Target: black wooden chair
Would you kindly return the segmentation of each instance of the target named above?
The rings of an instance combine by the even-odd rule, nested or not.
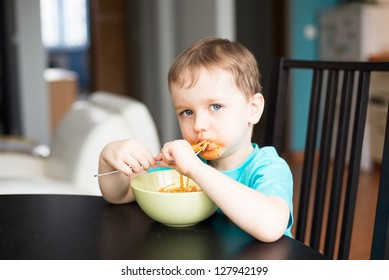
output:
[[[299,200],[298,209],[295,225],[296,229],[295,238],[317,249],[330,258],[348,259],[349,255],[361,160],[365,126],[369,99],[369,92],[371,72],[380,71],[389,71],[389,62],[361,62],[305,61],[280,58],[275,61],[272,77],[270,90],[267,99],[267,112],[264,145],[274,145],[282,153],[285,144],[287,112],[287,102],[290,98],[289,93],[290,89],[289,78],[292,71],[310,71],[312,75],[309,110],[303,167]],[[371,259],[381,259],[389,257],[388,217],[389,213],[389,146],[388,125],[387,125],[376,221],[371,253]]]
[[[389,114],[388,112],[386,123],[386,128],[383,154],[381,170],[380,184],[378,196],[376,213],[374,229],[372,245],[371,254],[371,259],[389,259]],[[388,111],[389,113],[389,105],[388,107]]]

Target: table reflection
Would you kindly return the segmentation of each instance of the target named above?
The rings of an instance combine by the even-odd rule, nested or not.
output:
[[[170,227],[153,221],[146,216],[135,203],[126,205],[110,205],[105,208],[102,217],[101,227],[100,254],[109,259],[113,258],[150,259],[179,259],[183,260],[194,259],[254,259],[258,258],[265,259],[284,259],[288,254],[282,241],[267,244],[259,242],[236,226],[225,216],[221,214],[215,214],[208,219],[198,224],[187,227]]]

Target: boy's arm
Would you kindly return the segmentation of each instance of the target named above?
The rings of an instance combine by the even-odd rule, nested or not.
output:
[[[284,233],[288,225],[290,215],[290,211],[287,202],[279,197],[266,195],[256,190],[250,188],[232,179],[210,166],[205,164],[199,164],[190,169],[188,176],[192,178],[207,194],[229,218],[234,223],[248,233],[259,240],[266,242],[270,242],[278,240]]]
[[[128,203],[134,201],[134,197],[130,185],[130,177],[121,172],[112,174],[98,177],[100,190],[104,199],[111,203],[120,204],[124,203]],[[105,172],[100,170],[108,170],[105,168],[101,168],[105,165],[103,163],[99,163],[99,174]],[[102,160],[98,161],[101,162]]]

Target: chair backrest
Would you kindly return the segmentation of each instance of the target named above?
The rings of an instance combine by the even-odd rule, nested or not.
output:
[[[89,98],[90,102],[111,112],[118,114],[123,117],[128,127],[132,133],[132,137],[144,145],[155,155],[159,154],[161,147],[161,145],[158,132],[154,121],[150,113],[145,104],[135,99],[128,96],[122,96],[112,93],[102,91],[98,91],[91,94]]]
[[[265,145],[273,145],[281,152],[284,148],[284,144],[287,115],[287,102],[290,98],[289,93],[291,86],[289,82],[292,72],[303,71],[311,73],[312,80],[310,92],[310,98],[303,166],[296,223],[296,239],[301,241],[321,251],[330,258],[348,259],[349,255],[361,160],[369,96],[371,72],[380,71],[389,71],[389,62],[352,62],[320,61],[305,61],[280,58],[275,63],[273,71],[270,92],[267,103],[267,121],[265,131]],[[381,183],[381,188],[385,187],[385,183]],[[384,209],[386,216],[388,210]],[[382,173],[386,174],[383,168]]]
[[[374,228],[372,245],[371,254],[371,259],[389,259],[389,114],[388,112],[386,121],[386,128],[384,144],[384,149],[383,153],[381,170],[380,185],[378,194],[377,207]],[[388,106],[388,110],[389,112],[389,104]]]

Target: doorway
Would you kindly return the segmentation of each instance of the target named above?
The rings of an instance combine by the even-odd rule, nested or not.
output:
[[[14,5],[16,4],[11,0],[0,1],[0,135],[21,135],[21,127],[19,97],[19,93],[17,75],[17,69],[16,50],[15,45],[12,39],[15,32]]]
[[[269,93],[270,77],[273,61],[276,56],[282,56],[286,54],[286,30],[285,32],[287,4],[285,0],[277,1],[268,1],[247,0],[243,1],[236,1],[236,36],[238,41],[252,51],[258,62],[261,75],[261,82],[263,89],[263,94],[266,102],[267,97]],[[255,127],[253,134],[253,142],[259,143],[261,147],[263,141],[263,137],[264,125],[266,121],[266,108],[260,122]]]

